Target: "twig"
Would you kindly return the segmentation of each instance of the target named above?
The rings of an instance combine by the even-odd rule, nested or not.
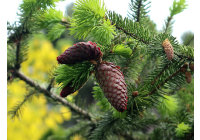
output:
[[[183,55],[178,55],[175,51],[174,54],[178,56],[178,57],[183,59],[184,58],[190,61],[194,61],[194,58],[187,57]]]
[[[135,22],[140,22],[140,13],[141,9],[139,8],[141,8],[142,0],[140,0],[139,3],[138,7],[137,10],[138,8],[137,15],[137,21]]]
[[[159,77],[160,77],[165,70],[169,67],[168,63],[164,68],[154,80],[151,84],[152,86],[158,78]]]
[[[19,59],[20,47],[20,35],[17,40],[17,44],[16,57],[16,61],[15,68],[18,70],[20,67]]]
[[[168,17],[166,27],[164,33],[166,33],[169,26],[170,22],[172,19],[172,17]]]
[[[49,91],[43,87],[42,87],[36,83],[28,77],[25,76],[25,75],[18,71],[15,71],[15,76],[19,78],[24,81],[31,86],[34,87],[41,92],[43,92],[43,93],[48,95],[57,101],[63,104],[64,105],[68,106],[72,111],[74,111],[79,114],[90,120],[92,120],[91,114],[84,110],[72,103],[69,103],[66,99],[62,98],[56,94],[50,91]]]
[[[132,33],[130,33],[122,28],[122,27],[117,26],[119,25],[115,25],[117,29],[121,30],[126,34],[131,36],[136,39],[137,39],[142,42],[146,44],[148,44],[150,43],[140,38],[134,34]]]
[[[126,35],[129,35],[136,39],[137,39],[142,42],[146,44],[148,44],[150,43],[140,38],[134,34],[133,33],[129,33],[129,32],[125,30],[121,27],[115,24],[114,25],[112,21],[111,20],[111,24],[115,26],[118,30],[122,30]],[[105,19],[107,20],[106,16]]]
[[[48,91],[50,91],[52,87],[52,83],[53,83],[55,78],[52,78],[47,88]]]
[[[178,70],[167,78],[164,82],[159,85],[148,94],[146,96],[152,95],[153,93],[157,91],[157,89],[158,89],[166,83],[173,77],[180,72],[181,69],[178,69]]]

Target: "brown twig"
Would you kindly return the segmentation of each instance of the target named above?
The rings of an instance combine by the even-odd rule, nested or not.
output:
[[[18,71],[15,71],[15,76],[26,82],[26,83],[40,91],[49,96],[55,100],[63,104],[64,105],[68,106],[72,111],[74,111],[79,114],[90,120],[92,120],[91,114],[84,110],[74,104],[67,101],[67,100],[52,92],[47,90],[46,88],[42,87],[38,84],[36,83],[28,77],[25,76],[25,75]]]
[[[178,70],[167,78],[164,82],[159,85],[148,94],[146,96],[152,95],[153,93],[157,91],[157,89],[158,89],[166,83],[173,77],[180,72],[181,69],[178,69]]]
[[[158,75],[151,84],[152,86],[155,82],[162,74],[169,66],[168,63],[164,68]]]
[[[125,30],[121,27],[115,24],[114,25],[112,21],[111,20],[111,24],[115,26],[117,29],[122,31],[127,35],[129,35],[134,38],[137,39],[142,42],[146,44],[148,44],[150,43],[140,38],[133,33],[129,33],[129,31]],[[107,19],[105,16],[104,18],[107,20]]]
[[[130,33],[122,28],[122,27],[117,26],[119,25],[115,25],[118,30],[122,30],[126,35],[129,35],[136,39],[137,39],[142,42],[146,44],[148,44],[150,43],[140,38],[139,37],[132,33]]]

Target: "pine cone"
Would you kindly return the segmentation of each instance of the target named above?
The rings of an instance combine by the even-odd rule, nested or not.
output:
[[[86,80],[83,85],[81,85],[76,91],[73,86],[72,88],[71,86],[72,82],[68,83],[62,90],[61,89],[60,96],[64,98],[73,93],[81,89],[83,86],[87,81],[88,80]]]
[[[70,87],[71,84],[69,84],[65,86],[61,91],[60,96],[64,98],[65,97],[66,97],[71,94],[75,92],[73,87]]]
[[[183,73],[185,73],[187,69],[188,64],[186,63],[181,67],[180,71]]]
[[[185,74],[187,83],[191,83],[192,76],[191,76],[190,72],[187,71]]]
[[[111,104],[117,111],[122,112],[128,107],[126,107],[127,105],[128,100],[127,93],[127,86],[125,82],[123,73],[119,70],[120,68],[119,66],[115,66],[114,63],[106,62],[101,62],[97,67],[96,76],[95,74],[98,84],[99,82],[100,87],[102,90],[105,96]]]
[[[169,40],[167,39],[165,39],[162,43],[162,45],[167,56],[167,57],[168,60],[172,60],[173,59],[174,53],[172,45],[171,45]]]
[[[77,43],[70,47],[66,50],[65,51],[64,53],[57,57],[57,59],[58,63],[63,64],[75,64],[76,62],[80,62],[93,60],[97,60],[102,56],[102,52],[101,52],[99,47],[95,47],[97,46],[96,43],[93,43],[90,41],[86,42],[81,42]]]
[[[189,68],[191,71],[194,71],[194,64],[192,63],[190,63]]]

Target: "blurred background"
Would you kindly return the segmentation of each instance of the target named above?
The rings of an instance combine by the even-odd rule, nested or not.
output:
[[[10,140],[46,140],[48,136],[56,134],[57,135],[61,135],[65,133],[65,129],[69,128],[74,125],[79,117],[68,109],[68,108],[61,105],[56,105],[56,106],[51,103],[49,103],[47,98],[41,95],[37,98],[35,96],[31,102],[26,102],[23,107],[21,120],[18,119],[12,120],[8,114],[7,119],[7,139]],[[28,56],[28,60],[22,63],[21,67],[21,71],[27,76],[31,78],[41,85],[47,86],[49,82],[49,76],[53,68],[53,67],[57,65],[56,57],[63,53],[67,48],[71,46],[75,43],[83,41],[85,42],[89,40],[78,40],[73,37],[69,35],[69,31],[65,31],[60,38],[53,41],[52,42],[47,39],[45,30],[43,30],[43,34],[35,34],[28,43],[29,49]],[[178,41],[184,44],[190,45],[194,48],[194,28],[191,21],[192,16],[189,16],[192,11],[192,6],[195,4],[190,1],[188,4],[188,8],[184,12],[179,15],[182,17],[175,16],[175,23],[173,27],[172,35],[177,36]],[[169,8],[172,4],[174,0],[170,0],[165,3],[158,0],[152,0],[151,8],[149,13],[152,25],[150,25],[151,30],[156,30],[158,33],[160,29],[161,30],[165,20],[169,14]],[[7,84],[7,112],[20,101],[24,100],[24,94],[26,94],[26,90],[29,90],[24,82],[20,80],[10,80]],[[91,104],[95,102],[91,92],[94,85],[94,80],[93,82],[92,76],[87,82],[82,89],[67,97],[68,101],[77,103],[81,100],[86,109],[89,104]],[[119,1],[115,1],[116,6],[113,6],[113,0],[105,0],[105,4],[109,10],[113,10],[123,15],[123,17],[127,16],[128,6],[129,0]],[[65,15],[71,16],[73,12],[72,8],[73,6],[73,0],[66,0],[66,2],[59,2],[58,9],[65,11]],[[56,93],[59,94],[61,90],[57,84],[52,90]],[[80,140],[82,139],[80,135],[75,135],[70,137],[73,140]],[[13,22],[18,19],[8,15],[9,18],[8,21]],[[193,91],[194,84],[194,80],[190,85],[189,91]],[[12,4],[18,7],[21,1],[13,1],[19,4]],[[188,42],[187,40],[193,36],[193,41]],[[121,9],[117,6],[121,4]],[[183,17],[187,17],[187,20],[183,19]],[[185,89],[182,89],[183,93]],[[158,12],[161,10],[162,12]],[[183,13],[186,12],[187,14]]]

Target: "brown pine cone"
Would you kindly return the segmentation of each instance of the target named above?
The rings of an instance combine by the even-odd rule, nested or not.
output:
[[[187,83],[191,83],[192,76],[191,76],[190,72],[187,71],[185,74]]]
[[[194,64],[192,63],[190,63],[189,68],[191,71],[194,71]]]
[[[111,104],[117,111],[122,112],[127,108],[128,97],[127,96],[127,86],[125,82],[123,73],[119,70],[120,68],[119,66],[115,66],[114,63],[106,62],[101,62],[97,67],[96,74],[95,74],[97,81],[105,96]]]
[[[169,40],[167,39],[165,39],[162,43],[162,45],[167,56],[167,57],[168,60],[172,60],[173,59],[174,53],[172,45],[171,45]]]
[[[97,47],[96,43],[93,43],[90,41],[86,42],[81,42],[77,43],[70,47],[66,50],[65,51],[64,53],[57,57],[57,59],[58,63],[63,64],[75,64],[77,62],[81,62],[85,61],[96,60],[101,59],[99,58],[103,55],[102,52],[101,52],[99,47]]]

